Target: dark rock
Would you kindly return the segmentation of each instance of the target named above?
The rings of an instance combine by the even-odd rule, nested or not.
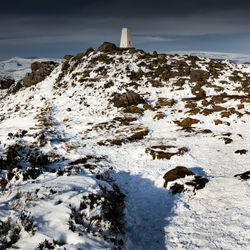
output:
[[[82,158],[74,161],[69,164],[71,165],[83,164],[87,163],[88,158],[84,157],[86,158]]]
[[[9,162],[8,164],[7,160],[0,158],[0,171],[3,170],[5,170],[9,168]]]
[[[203,81],[209,78],[209,73],[207,71],[201,70],[192,70],[190,76],[190,80],[191,82],[195,82],[199,81],[197,82]]]
[[[87,57],[90,53],[96,51],[92,48],[88,48],[85,53],[85,54]]]
[[[106,52],[110,52],[117,51],[118,49],[116,45],[112,43],[106,42],[104,42],[97,50],[97,51]]]
[[[66,55],[62,58],[68,61],[74,56],[72,55]]]
[[[182,193],[184,190],[184,185],[176,183],[169,188],[172,190],[172,194]]]
[[[28,168],[23,174],[23,180],[25,181],[29,179],[36,179],[41,173],[41,171],[39,169],[35,168]]]
[[[133,91],[126,91],[128,92],[121,94],[123,95],[118,95],[118,94],[111,100],[113,103],[115,107],[127,107],[131,105],[135,105],[142,104],[146,103],[144,99],[138,94]]]
[[[164,187],[166,188],[169,181],[173,181],[180,178],[184,178],[185,176],[194,175],[194,173],[186,168],[187,167],[179,166],[169,171],[165,174],[163,178],[165,179]]]
[[[84,57],[84,53],[81,52],[77,54],[72,58],[73,61],[77,61],[80,60]]]
[[[199,120],[188,117],[182,120],[183,121],[178,121],[177,124],[182,127],[187,128],[185,127],[190,127],[194,124],[198,123],[199,121]]]
[[[63,71],[67,71],[67,70],[70,66],[70,65],[66,60],[62,65],[61,70]]]
[[[8,182],[3,176],[1,179],[1,183],[0,181],[1,185],[1,191],[4,192],[6,187],[8,183]]]
[[[225,144],[230,144],[233,140],[230,138],[226,137],[222,137],[222,139],[223,139]]]
[[[243,149],[241,150],[237,150],[233,153],[239,154],[243,155],[241,154],[246,154],[247,152],[247,150]]]
[[[41,63],[37,61],[31,64],[31,68],[32,72],[37,70],[41,67]]]
[[[243,180],[248,180],[250,177],[250,171],[246,171],[246,172],[239,174],[237,174],[233,177],[238,177]]]
[[[10,171],[7,173],[7,177],[8,181],[12,180],[15,175],[12,171]]]
[[[0,89],[8,89],[16,82],[12,79],[4,79],[0,80]]]
[[[200,176],[195,176],[194,180],[190,181],[191,182],[186,182],[187,185],[190,185],[194,187],[194,191],[195,190],[203,189],[205,186],[207,182],[208,184],[209,180],[207,178]]]
[[[57,176],[63,176],[64,174],[64,170],[61,170],[60,166],[59,169],[57,172]]]
[[[19,152],[20,148],[18,144],[13,145],[9,146],[9,148],[8,148],[6,153],[7,155],[7,161],[8,163],[15,162],[17,156],[18,157],[19,155],[18,150]]]
[[[12,84],[8,90],[9,93],[15,93],[20,90],[23,86],[23,83],[21,79],[20,82],[19,80],[16,84]]]
[[[50,74],[58,64],[58,63],[51,61],[48,61],[44,62],[35,62],[31,64],[31,68],[32,72],[30,73],[26,73],[26,74],[23,80],[24,84],[25,87],[29,87],[38,83],[42,81],[48,76],[50,75]]]

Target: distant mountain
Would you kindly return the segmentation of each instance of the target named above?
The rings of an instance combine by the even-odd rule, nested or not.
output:
[[[250,64],[250,55],[242,54],[230,53],[214,52],[198,51],[175,51],[172,53],[177,53],[181,55],[188,54],[186,55],[191,55],[201,57],[206,57],[211,59],[220,60],[218,61],[225,60],[229,60],[234,63],[241,64]]]
[[[51,60],[55,61],[59,61],[58,59],[44,58],[34,58],[36,57],[30,58],[23,58],[15,57],[8,60],[2,61],[0,61],[0,79],[8,78],[13,79],[17,81],[24,77],[26,73],[31,71],[30,66],[33,62],[38,61],[47,61]]]

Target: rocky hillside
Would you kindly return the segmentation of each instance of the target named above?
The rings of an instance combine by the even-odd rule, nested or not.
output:
[[[250,101],[250,65],[233,64],[228,61],[221,62],[195,56],[185,56],[150,53],[134,49],[122,50],[111,44],[105,43],[96,50],[91,49],[73,56],[65,56],[65,61],[58,64],[50,61],[31,64],[31,73],[27,73],[23,80],[1,89],[0,120],[0,167],[2,193],[0,197],[0,248],[43,249],[207,249],[247,249],[249,242],[249,206],[247,201],[249,194],[249,163],[250,131],[249,127]]]

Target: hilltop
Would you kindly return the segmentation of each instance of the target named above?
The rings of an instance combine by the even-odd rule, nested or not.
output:
[[[111,44],[105,43],[95,51],[91,49],[73,56],[68,55],[63,62],[36,62],[31,64],[31,70],[20,80],[11,83],[9,87],[1,90],[0,119],[0,161],[2,193],[0,197],[0,242],[2,249],[18,247],[22,249],[155,249],[247,249],[249,242],[248,226],[249,222],[249,156],[250,136],[249,125],[250,103],[250,66],[245,64],[235,64],[228,61],[217,61],[196,56],[149,53],[136,49],[122,50]]]

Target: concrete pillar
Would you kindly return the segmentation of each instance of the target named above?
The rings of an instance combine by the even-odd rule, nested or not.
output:
[[[133,48],[133,44],[132,39],[131,32],[129,28],[122,28],[121,36],[120,47],[121,48]]]

